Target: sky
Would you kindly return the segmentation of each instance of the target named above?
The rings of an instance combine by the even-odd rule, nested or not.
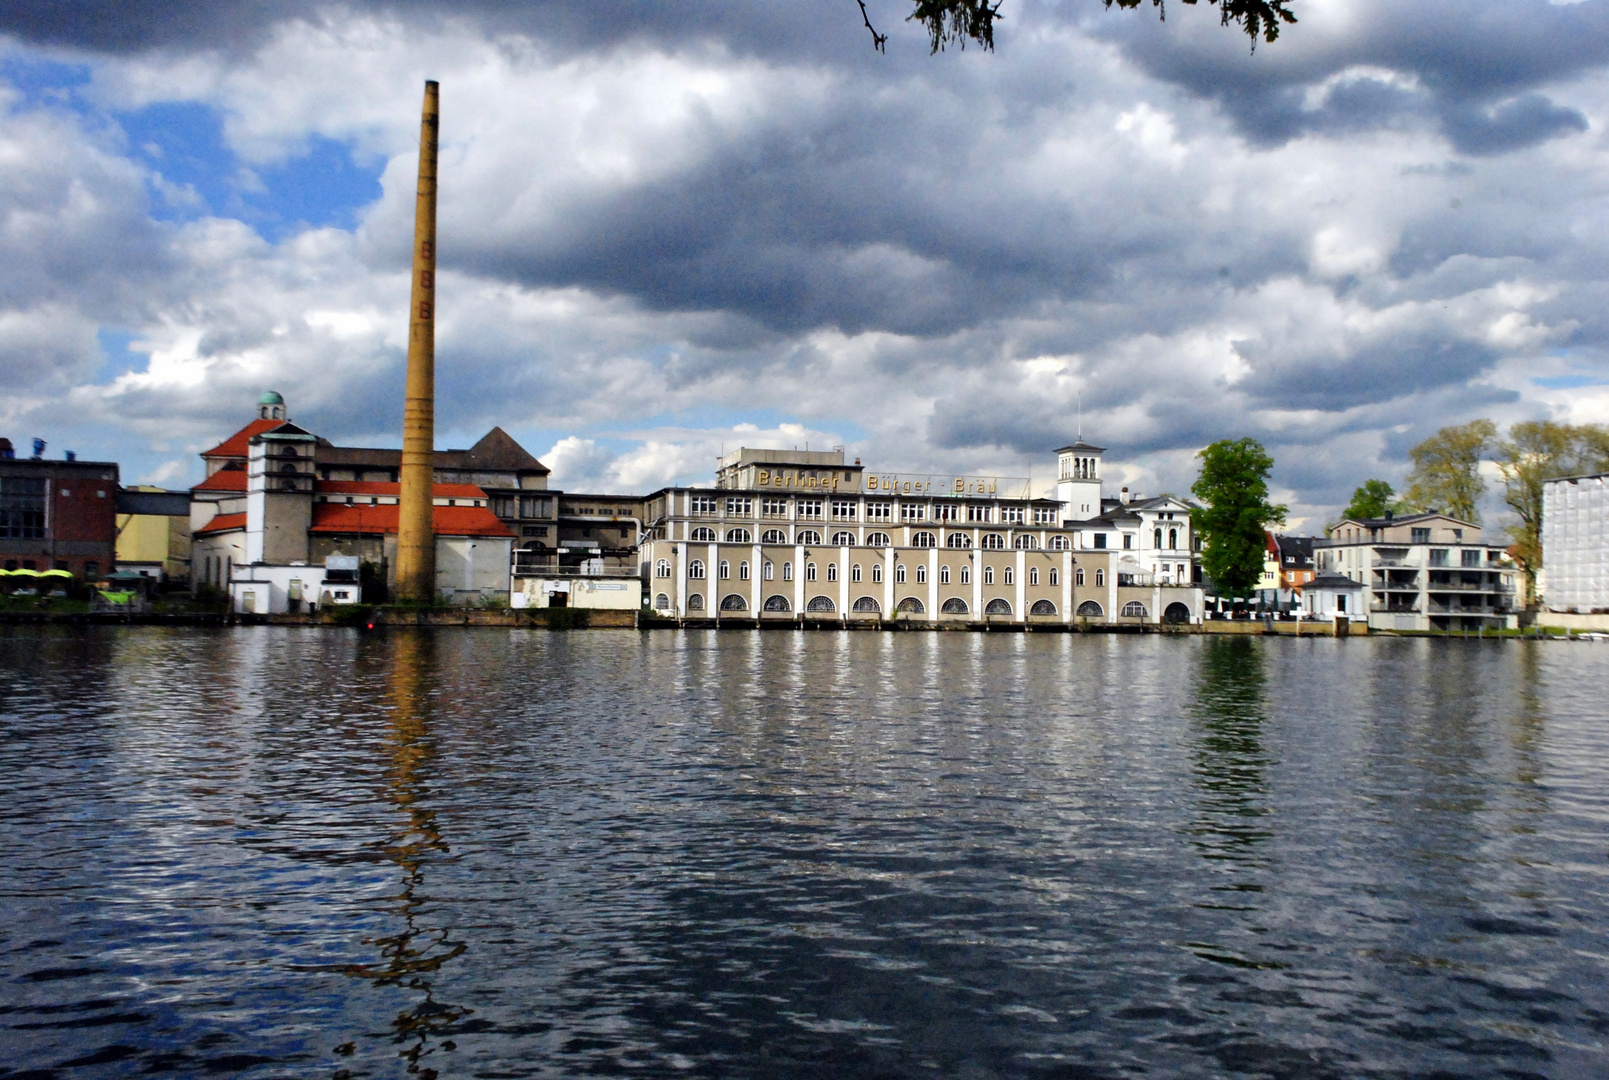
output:
[[[1273,486],[1296,531],[1321,529],[1366,478],[1403,482],[1409,448],[1441,426],[1474,419],[1609,422],[1609,146],[1609,0],[1295,0],[1299,24],[1257,49],[1205,7],[1107,11],[1098,0],[1004,0],[996,47],[931,54],[906,0],[867,0],[887,53],[874,52],[854,0],[625,0],[320,3],[60,0],[0,7],[0,436],[122,464],[124,481],[184,487],[202,477],[198,454],[250,420],[260,392],[281,391],[295,421],[341,444],[399,446],[414,186],[423,80],[441,81],[437,446],[462,448],[499,424],[552,468],[554,487],[629,493],[711,477],[716,456],[739,446],[835,446],[875,469],[1052,477],[1055,449],[1079,435],[1108,448],[1108,486],[1185,494],[1205,443],[1250,435],[1274,454]]]

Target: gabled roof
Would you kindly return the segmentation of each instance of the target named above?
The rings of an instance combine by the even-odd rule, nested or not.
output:
[[[464,454],[465,466],[472,468],[523,471],[539,471],[545,474],[550,472],[542,463],[529,453],[500,427],[495,426],[467,451],[447,451]]]
[[[248,488],[248,473],[242,468],[230,468],[226,467],[193,487],[191,491],[224,492],[246,492]]]
[[[256,419],[213,448],[202,453],[202,458],[217,457],[233,457],[244,458],[248,456],[248,443],[253,436],[281,425],[286,421],[271,419]]]
[[[1344,518],[1331,528],[1344,524],[1351,524],[1370,529],[1380,529],[1434,519],[1443,519],[1473,528],[1480,528],[1475,523],[1463,520],[1442,512],[1423,512],[1385,518]]]
[[[347,506],[343,504],[314,503],[310,533],[343,533],[388,534],[398,532],[398,504],[384,504],[377,506]],[[452,507],[434,506],[433,511],[434,532],[438,535],[512,538],[514,534],[485,507]]]
[[[243,530],[246,526],[246,513],[238,513],[217,515],[204,526],[196,530],[194,535],[200,535],[238,530]]]
[[[271,435],[275,436],[316,441],[317,437],[305,429],[288,421],[279,421],[271,428],[260,431],[249,438],[247,442],[255,442],[258,438]]]

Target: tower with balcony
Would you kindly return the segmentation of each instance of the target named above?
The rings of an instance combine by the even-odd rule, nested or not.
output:
[[[1068,520],[1087,520],[1102,514],[1101,498],[1102,494],[1101,466],[1105,449],[1080,440],[1056,450],[1058,461],[1056,499],[1063,505],[1063,519]]]

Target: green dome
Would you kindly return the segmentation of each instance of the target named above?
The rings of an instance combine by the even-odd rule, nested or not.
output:
[[[279,393],[272,391],[266,391],[259,399],[259,404],[266,405],[283,405],[284,401],[282,397]]]

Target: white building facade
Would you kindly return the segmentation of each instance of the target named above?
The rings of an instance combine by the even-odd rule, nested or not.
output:
[[[1609,473],[1546,481],[1543,490],[1542,544],[1545,575],[1542,603],[1549,611],[1586,615],[1609,615]]]

